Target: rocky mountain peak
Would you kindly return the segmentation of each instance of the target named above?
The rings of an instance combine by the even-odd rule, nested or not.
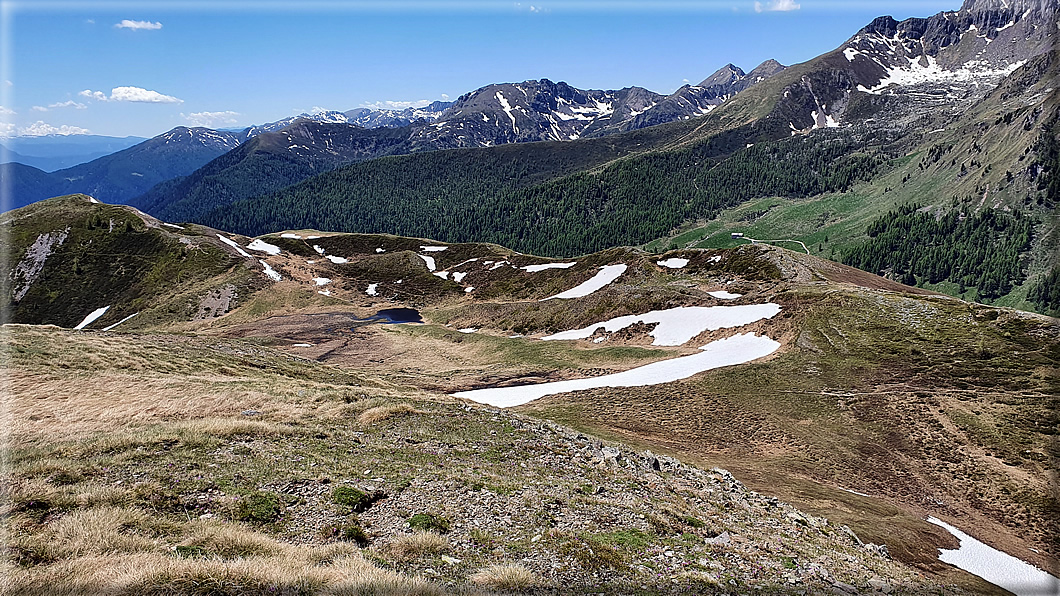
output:
[[[1005,10],[1022,13],[1028,11],[1042,13],[1055,13],[1057,9],[1058,4],[1057,0],[965,0],[961,10],[963,12],[977,12]]]
[[[746,73],[738,67],[730,63],[721,68],[709,77],[700,82],[698,86],[703,87],[708,87],[716,85],[729,85],[746,76]]]

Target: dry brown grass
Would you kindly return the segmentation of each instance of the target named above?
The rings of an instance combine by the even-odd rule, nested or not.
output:
[[[435,554],[441,552],[448,547],[448,539],[436,533],[427,531],[422,531],[399,537],[389,545],[389,551],[399,559],[406,560],[416,558],[428,554]]]
[[[538,581],[532,572],[520,565],[492,565],[478,571],[469,578],[472,583],[481,586],[502,590],[522,590],[536,586]]]
[[[232,560],[210,559],[185,559],[166,553],[106,554],[86,556],[64,561],[44,568],[10,573],[0,595],[51,596],[84,594],[133,595],[210,594],[312,593],[326,595],[383,595],[436,596],[444,593],[441,589],[421,580],[378,568],[356,553],[343,553],[321,564],[316,548],[285,546],[279,555],[242,558]]]
[[[365,425],[376,423],[391,418],[411,414],[426,414],[427,412],[417,409],[405,402],[400,404],[394,404],[377,406],[364,411],[358,417],[358,422]]]

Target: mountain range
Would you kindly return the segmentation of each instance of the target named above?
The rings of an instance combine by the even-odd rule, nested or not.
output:
[[[616,91],[584,90],[546,79],[484,86],[451,102],[437,102],[423,108],[323,112],[238,131],[176,130],[114,155],[50,174],[19,166],[7,167],[17,203],[81,190],[106,201],[128,203],[168,220],[197,221],[253,235],[288,226],[422,234],[453,241],[490,240],[559,257],[619,243],[663,247],[678,241],[703,246],[729,242],[729,228],[749,228],[761,237],[799,240],[812,252],[945,292],[1044,311],[1057,308],[1049,257],[1059,241],[1050,213],[1054,198],[1056,100],[1048,81],[1054,71],[1055,1],[967,1],[960,10],[898,22],[887,16],[874,20],[834,51],[790,68],[769,60],[748,73],[730,63],[703,81],[663,96],[635,86]],[[939,214],[987,209],[1027,216],[1032,230],[1026,242],[1014,242],[1004,266],[972,271],[959,265],[928,273],[926,266],[881,257],[882,252],[906,253],[869,235],[870,224],[911,203]],[[1014,223],[973,246],[950,246],[942,260],[966,262],[1021,226]],[[756,171],[760,163],[775,163],[772,176]],[[944,195],[936,191],[948,176],[952,181]]]
[[[665,97],[643,89],[585,90],[547,80],[489,85],[450,102],[400,110],[323,112],[233,132],[185,127],[68,170],[65,180],[18,163],[4,168],[21,197],[59,183],[65,194],[0,213],[6,259],[0,261],[0,308],[6,356],[6,587],[18,594],[478,593],[813,594],[1052,594],[1060,588],[1056,474],[1060,417],[1060,233],[1060,57],[1055,0],[967,0],[962,9],[917,20],[875,19],[831,52],[789,68],[770,61],[748,73],[733,65]],[[100,200],[105,193],[130,197],[125,205]]]

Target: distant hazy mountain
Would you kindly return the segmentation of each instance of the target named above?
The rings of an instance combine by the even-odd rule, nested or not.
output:
[[[113,137],[94,135],[48,135],[31,137],[12,137],[4,139],[0,145],[2,163],[15,162],[34,167],[49,172],[83,163],[126,148],[147,140],[141,137]]]
[[[14,167],[10,164],[0,167],[0,180],[12,183],[13,190],[5,209],[19,207],[45,198],[74,193],[84,193],[108,202],[123,203],[161,182],[190,172],[239,145],[237,135],[204,128],[178,127],[168,132],[133,146],[79,165],[49,173],[26,166]]]

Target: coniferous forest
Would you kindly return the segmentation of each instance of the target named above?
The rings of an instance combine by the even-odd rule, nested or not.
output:
[[[959,209],[940,214],[923,210],[922,206],[914,204],[905,206],[874,221],[866,230],[871,239],[844,255],[843,262],[870,272],[887,275],[908,285],[935,284],[946,281],[957,283],[962,293],[968,288],[977,288],[979,299],[992,299],[1005,295],[1025,278],[1021,264],[1021,253],[1029,248],[1035,222],[1018,211],[1008,214],[988,208],[975,212]]]
[[[462,162],[454,169],[445,152],[388,158],[368,164],[354,164],[262,198],[237,202],[199,218],[200,223],[249,235],[257,235],[280,229],[312,229],[421,236],[449,242],[481,241],[498,243],[522,251],[551,256],[574,256],[615,246],[640,244],[659,237],[689,219],[710,218],[719,211],[761,196],[802,197],[847,189],[854,182],[871,178],[879,164],[879,158],[859,151],[856,141],[837,135],[821,134],[773,142],[743,145],[733,151],[733,138],[723,135],[685,149],[652,153],[617,161],[599,171],[577,173],[538,184],[526,184],[535,173],[527,163],[516,160],[491,167],[476,167],[474,161]]]

